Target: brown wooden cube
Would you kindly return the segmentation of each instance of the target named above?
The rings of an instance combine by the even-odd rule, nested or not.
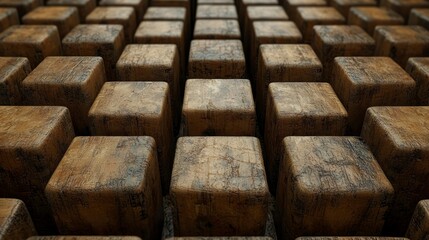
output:
[[[101,0],[99,3],[100,6],[122,7],[126,6],[127,7],[133,7],[135,11],[136,15],[137,23],[141,21],[148,7],[148,2],[150,1],[144,0]]]
[[[22,83],[23,104],[32,105],[63,106],[67,107],[70,111],[75,129],[78,134],[88,134],[88,124],[87,115],[90,108],[105,81],[105,77],[103,61],[100,57],[48,57],[36,68],[32,71],[29,75]]]
[[[363,126],[361,135],[364,141],[368,144],[383,170],[391,182],[395,190],[395,198],[386,218],[385,232],[388,234],[403,235],[405,232],[415,207],[420,200],[429,199],[429,188],[427,181],[429,174],[427,163],[429,156],[429,121],[429,107],[373,107],[368,109]]]
[[[61,43],[58,31],[55,26],[33,25],[16,25],[7,29],[0,34],[0,56],[27,57],[33,69],[47,56],[56,56],[61,55]]]
[[[74,136],[72,123],[69,112],[65,107],[58,107],[0,106],[0,155],[2,159],[0,163],[0,187],[0,198],[15,198],[23,200],[28,208],[38,232],[42,234],[52,233],[56,228],[48,203],[44,195],[44,189],[54,171],[68,147]]]
[[[246,75],[246,63],[241,41],[237,40],[193,40],[191,43],[188,68],[188,78],[202,78],[209,79],[222,78],[243,79]]]
[[[88,114],[89,118],[91,134],[101,136],[151,136],[156,140],[158,152],[159,169],[164,193],[167,193],[169,188],[172,165],[174,142],[172,119],[168,84],[164,82],[109,82],[104,85],[96,99]]]
[[[268,88],[267,107],[265,121],[265,142],[268,164],[267,168],[270,186],[273,192],[275,192],[277,183],[278,173],[278,169],[281,158],[281,152],[282,140],[287,136],[337,136],[344,135],[347,123],[347,113],[331,86],[327,83],[316,83],[271,83]]]
[[[407,21],[409,16],[412,9],[417,8],[428,8],[429,6],[429,2],[425,0],[381,0],[381,1],[380,5],[391,9],[403,16],[406,21]]]
[[[331,5],[334,7],[347,19],[349,15],[349,11],[351,7],[366,6],[377,6],[377,0],[329,0],[331,1]]]
[[[357,25],[359,26],[372,36],[373,36],[376,25],[400,25],[404,24],[404,20],[402,16],[392,10],[384,8],[374,7],[352,7],[349,14],[348,19],[348,24],[353,25]]]
[[[105,236],[107,237],[101,236],[35,236],[27,239],[28,240],[141,240],[141,238],[137,237],[131,237],[111,236]]]
[[[133,7],[96,7],[86,18],[86,23],[93,24],[117,24],[122,25],[124,29],[125,41],[128,43],[132,43],[135,30],[136,30],[136,15]]]
[[[277,202],[279,218],[278,225],[280,229],[281,239],[294,239],[299,236],[327,236],[331,235],[344,236],[356,235],[361,236],[375,236],[380,235],[384,222],[384,216],[393,197],[394,189],[380,167],[368,146],[356,137],[342,137],[311,136],[307,137],[288,137],[284,139],[283,144],[284,151],[279,171],[279,181],[277,191]]]
[[[193,39],[241,39],[240,27],[237,20],[221,19],[197,19],[195,23]]]
[[[15,25],[19,25],[19,18],[17,10],[13,8],[0,8],[0,32],[2,32],[11,26]]]
[[[17,11],[20,17],[24,16],[27,13],[38,7],[40,4],[39,0],[4,0],[0,1],[0,7],[15,8],[16,8]]]
[[[332,73],[334,58],[340,56],[371,56],[374,54],[375,42],[363,29],[357,26],[328,25],[326,26],[314,26],[314,35],[312,43],[312,46],[324,66],[324,80],[329,82],[333,76]]]
[[[409,58],[406,70],[416,82],[416,89],[418,102],[422,105],[424,105],[429,106],[429,58]]]
[[[233,5],[200,5],[197,7],[196,18],[197,19],[233,19],[238,20],[238,16],[237,14],[236,7]]]
[[[266,180],[262,153],[259,141],[256,137],[183,137],[178,139],[174,163],[170,193],[174,207],[175,236],[221,236],[240,235],[245,236],[260,235],[264,233],[268,210],[269,189]]]
[[[419,25],[424,27],[427,29],[429,29],[429,8],[425,8],[427,9],[412,9],[410,14],[408,24],[411,25]]]
[[[220,5],[227,5],[231,4],[231,5],[235,4],[234,0],[197,0],[197,5],[215,5],[219,4]]]
[[[429,231],[429,200],[420,200],[415,209],[409,225],[406,233],[405,236],[413,240],[423,240],[427,238],[427,234]]]
[[[99,56],[103,58],[106,72],[107,80],[112,81],[116,80],[115,69],[115,65],[121,55],[125,45],[124,31],[122,25],[100,24],[101,25],[91,24],[86,24],[84,25],[79,25],[76,27],[62,40],[64,55],[69,56]]]
[[[180,7],[184,7],[186,10],[186,18],[189,19],[190,22],[194,22],[195,14],[195,7],[193,3],[192,5],[190,0],[152,0],[151,2],[151,6],[156,7],[175,7],[173,8]],[[170,10],[173,11],[173,10],[174,9]]]
[[[56,6],[68,6],[77,7],[79,13],[80,21],[84,24],[86,16],[94,10],[96,6],[96,0],[48,0],[45,5]]]
[[[22,100],[20,91],[20,87],[21,83],[24,79],[31,71],[31,67],[28,59],[24,58],[0,57],[0,105],[20,105]]]
[[[407,62],[409,57],[421,57],[429,55],[429,31],[420,26],[377,26],[375,29],[374,38],[376,42],[375,54],[381,56],[389,56],[404,68],[406,67]]]
[[[27,14],[21,19],[24,24],[39,25],[56,25],[60,35],[61,39],[70,32],[74,27],[80,23],[78,10],[74,7],[61,7],[49,6],[47,7],[39,7]]]
[[[29,237],[37,234],[30,216],[27,209],[25,205],[21,200],[17,199],[4,198],[0,198],[0,239],[25,239]]]
[[[58,227],[61,234],[94,235],[136,235],[145,239],[156,239],[161,236],[163,213],[161,188],[155,140],[149,136],[139,137],[78,137],[74,139],[52,176],[46,187],[45,192],[52,209]]]
[[[327,6],[328,4],[327,0],[284,0],[284,4],[283,4],[285,9],[288,14],[290,19],[295,21],[298,7],[306,7]]]
[[[243,29],[245,23],[245,19],[247,15],[247,7],[250,6],[278,6],[279,3],[278,0],[238,0],[236,1],[237,5],[237,11],[239,19],[240,24]]]

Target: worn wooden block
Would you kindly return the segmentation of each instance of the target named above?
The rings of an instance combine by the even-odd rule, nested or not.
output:
[[[236,0],[238,17],[239,17],[239,21],[242,28],[244,27],[246,15],[247,15],[247,7],[250,6],[276,6],[279,4],[278,0]]]
[[[20,17],[24,16],[27,13],[40,6],[40,4],[39,0],[4,0],[0,1],[0,7],[13,8],[15,8],[17,11]]]
[[[328,4],[327,0],[284,0],[284,2],[283,4],[285,9],[288,14],[290,19],[295,21],[298,7],[314,7],[318,6],[319,7],[323,6],[327,6]]]
[[[61,38],[62,38],[70,32],[74,27],[80,23],[78,10],[74,7],[62,7],[48,6],[46,7],[39,7],[25,15],[22,19],[23,24],[40,25],[53,25],[57,26],[57,28]]]
[[[331,86],[327,83],[316,83],[271,83],[268,88],[267,105],[265,119],[265,144],[268,164],[267,168],[270,186],[274,193],[276,189],[278,176],[278,169],[281,158],[281,152],[282,140],[287,136],[336,136],[344,135],[347,123],[347,113]]]
[[[221,19],[197,19],[195,23],[193,39],[241,39],[240,27],[237,20]]]
[[[2,157],[0,164],[1,171],[0,172],[0,198],[16,198],[24,201],[30,213],[39,233],[43,234],[52,233],[56,228],[50,210],[48,203],[44,195],[44,189],[46,185],[74,136],[73,128],[69,112],[65,107],[54,107],[0,106],[0,154]]]
[[[381,25],[400,25],[404,24],[404,20],[402,16],[392,10],[384,8],[378,7],[352,7],[349,14],[348,19],[348,24],[355,25],[359,26],[372,36],[373,36],[374,32],[376,26]]]
[[[17,10],[14,8],[0,8],[0,32],[2,32],[11,26],[15,25],[19,25],[19,18]]]
[[[87,115],[90,108],[105,81],[105,75],[103,61],[100,57],[47,57],[38,67],[34,69],[22,83],[23,104],[29,105],[65,106],[69,109],[71,114],[76,133],[81,135],[88,134],[88,124]]]
[[[25,205],[21,200],[17,199],[0,198],[0,239],[25,239],[29,237],[37,234],[30,216],[27,209]]]
[[[376,42],[375,54],[381,56],[389,56],[404,68],[406,67],[407,62],[409,57],[423,57],[429,55],[429,31],[420,26],[377,26],[375,29],[374,38]]]
[[[152,136],[156,141],[157,145],[159,168],[164,193],[167,193],[169,188],[172,165],[174,143],[174,139],[168,83],[162,82],[109,82],[104,85],[91,108],[88,114],[90,125],[91,134],[101,136]]]
[[[105,236],[107,237],[101,236],[35,236],[27,239],[28,240],[141,240],[141,238],[137,237],[131,237],[111,236]]]
[[[349,15],[349,11],[351,7],[366,6],[377,6],[377,0],[329,0],[331,1],[331,5],[335,8],[347,19]]]
[[[197,5],[218,5],[216,4],[223,5],[231,5],[235,4],[234,0],[197,0]]]
[[[272,240],[272,238],[268,237],[174,237],[170,238],[167,238],[167,240]]]
[[[141,21],[148,7],[148,5],[149,1],[145,0],[101,0],[99,3],[100,6],[120,7],[133,7],[135,11],[136,15],[137,23]]]
[[[241,41],[237,40],[193,40],[191,43],[188,67],[188,78],[202,78],[209,79],[222,78],[243,79],[246,75],[246,63]]]
[[[122,25],[124,30],[125,40],[128,43],[132,43],[133,41],[134,32],[136,31],[136,14],[133,7],[121,7],[115,6],[117,7],[98,7],[93,10],[86,18],[86,23],[93,24],[115,24]]]
[[[75,7],[78,9],[80,20],[83,24],[85,21],[86,16],[94,10],[96,6],[96,0],[48,0],[45,5],[52,6],[68,6]]]
[[[359,134],[360,132],[367,108],[374,106],[400,106],[413,105],[415,102],[415,82],[402,68],[391,59],[386,57],[339,57],[335,59],[334,68],[334,72],[331,84],[347,110],[349,117],[348,123],[350,132],[354,134]]]
[[[391,234],[400,235],[404,234],[412,215],[414,209],[418,201],[429,198],[427,181],[429,174],[427,163],[429,156],[429,128],[427,119],[429,118],[429,107],[373,107],[368,109],[363,126],[361,135],[364,141],[368,144],[383,170],[395,189],[395,198],[393,203],[386,218],[386,223],[385,227],[386,233]]]
[[[61,234],[94,235],[136,235],[145,239],[156,239],[160,237],[161,233],[163,218],[162,196],[155,140],[152,137],[79,137],[75,138],[53,174],[46,187],[45,193],[50,204],[58,227]]]
[[[425,240],[429,231],[429,200],[421,200],[417,205],[412,216],[411,220],[406,233],[405,236],[409,238],[409,239],[418,240]]]
[[[409,16],[412,9],[417,8],[428,8],[429,6],[429,2],[425,0],[381,0],[380,5],[384,7],[389,8],[403,16],[406,21],[407,21]]]
[[[33,69],[47,56],[56,56],[61,55],[61,44],[59,34],[57,29],[55,26],[33,25],[16,25],[7,29],[0,34],[0,56],[27,57]]]
[[[196,19],[233,19],[238,20],[238,16],[237,14],[236,7],[233,5],[199,5],[197,8],[196,15]]]
[[[28,59],[24,58],[0,57],[0,105],[20,105],[22,99],[20,91],[20,87],[21,83],[24,79],[31,71],[31,67]]]
[[[429,8],[424,9],[420,9],[416,8],[418,9],[412,9],[409,18],[408,25],[419,25],[426,28],[427,29],[429,29]]]
[[[373,56],[376,42],[361,28],[357,26],[325,25],[327,26],[314,26],[314,35],[312,43],[312,46],[324,66],[324,79],[329,82],[333,76],[332,73],[334,58],[340,56]]]
[[[429,106],[429,58],[409,58],[406,70],[410,75],[416,82],[416,89],[418,102],[422,105],[424,105]]]
[[[282,239],[293,239],[297,237],[306,235],[313,236],[348,236],[352,235],[363,236],[376,236],[380,235],[384,222],[384,216],[393,197],[394,190],[391,184],[384,174],[368,146],[356,137],[312,137],[286,137],[283,142],[284,152],[279,171],[279,181],[277,191],[277,202],[279,218],[278,225],[281,230],[280,234]]]
[[[264,231],[267,217],[269,192],[265,174],[262,153],[259,140],[253,137],[183,137],[178,139],[174,163],[170,193],[174,207],[175,236],[229,236],[234,235],[243,236],[262,235]]]
[[[194,22],[196,10],[194,4],[192,4],[190,0],[152,0],[151,2],[151,6],[156,7],[184,7],[186,10],[186,18],[189,19],[190,22]]]
[[[125,40],[124,31],[122,25],[104,24],[83,24],[77,26],[62,40],[64,55],[69,56],[99,56],[103,58],[106,72],[107,80],[112,81],[116,80],[115,69],[115,65],[119,58],[125,46]]]

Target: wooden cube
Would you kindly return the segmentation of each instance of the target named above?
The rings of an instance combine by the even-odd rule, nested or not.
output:
[[[88,114],[89,118],[91,134],[101,136],[150,136],[154,138],[157,144],[161,181],[163,187],[164,193],[168,192],[170,181],[174,144],[174,140],[170,101],[168,84],[164,82],[109,82],[104,85],[96,99]]]
[[[241,36],[239,24],[237,20],[219,19],[197,19],[195,23],[193,39],[241,39]]]
[[[141,240],[141,238],[137,237],[130,237],[112,236],[108,237],[100,236],[36,236],[26,239],[29,240]]]
[[[19,18],[17,10],[13,8],[0,8],[0,32],[2,32],[8,28],[14,25],[19,25]]]
[[[69,56],[99,56],[103,58],[106,72],[107,80],[112,81],[116,80],[115,69],[115,65],[121,55],[125,45],[124,31],[122,25],[114,25],[108,24],[104,25],[88,24],[83,25],[79,25],[76,27],[62,40],[64,55]]]
[[[86,18],[86,23],[93,24],[117,24],[122,25],[124,30],[125,40],[128,43],[132,43],[135,30],[136,30],[136,14],[133,7],[96,7]]]
[[[4,1],[0,1],[0,7],[12,8],[16,8],[17,11],[20,17],[22,17],[27,13],[38,7],[40,4],[39,0],[2,0]]]
[[[389,56],[404,68],[406,67],[407,62],[409,57],[423,57],[429,55],[429,31],[420,26],[377,26],[375,29],[374,38],[376,42],[375,54],[381,56]]]
[[[20,91],[20,87],[21,83],[27,76],[31,71],[31,67],[28,59],[24,58],[0,57],[0,105],[20,105],[22,99]]]
[[[45,192],[52,209],[60,234],[95,235],[136,235],[146,239],[157,239],[161,236],[163,213],[161,187],[155,141],[152,137],[79,137],[75,138],[47,184]]]
[[[380,5],[389,8],[403,16],[406,21],[407,21],[410,13],[412,9],[417,8],[428,8],[429,6],[429,2],[425,0],[381,0],[381,1]]]
[[[245,58],[241,41],[237,40],[193,40],[191,43],[188,67],[188,78],[202,78],[209,79],[222,78],[243,79],[246,75],[246,67]]]
[[[406,70],[416,82],[416,89],[418,102],[422,105],[424,105],[429,106],[429,58],[409,58]]]
[[[424,27],[427,29],[429,29],[429,8],[425,8],[427,9],[412,9],[410,15],[408,23],[408,25],[419,25]]]
[[[236,7],[233,5],[200,5],[197,7],[196,18],[197,19],[233,19],[238,20],[238,16],[237,14]]]
[[[404,234],[416,205],[420,200],[429,199],[429,188],[427,181],[429,174],[428,168],[429,136],[429,107],[373,107],[368,109],[363,126],[361,135],[364,141],[368,144],[383,170],[395,189],[395,199],[386,217],[385,234],[391,234],[400,235]]]
[[[334,7],[347,19],[349,15],[349,11],[351,7],[366,6],[377,6],[377,0],[329,0],[331,1],[331,5]]]
[[[190,22],[194,22],[196,12],[194,4],[193,3],[192,5],[190,0],[152,0],[151,2],[151,6],[156,7],[182,7],[186,9],[186,18],[189,19]],[[173,11],[173,9],[170,10]]]
[[[182,111],[182,134],[186,136],[254,136],[256,129],[256,115],[251,86],[249,80],[241,79],[187,79]]]
[[[364,236],[380,235],[384,222],[384,216],[393,197],[394,190],[391,184],[384,174],[368,146],[356,137],[320,137],[311,136],[307,137],[286,137],[283,142],[284,152],[279,171],[280,173],[277,191],[277,202],[279,218],[278,225],[281,230],[281,239],[294,239],[299,236],[327,236],[331,235],[342,236],[347,236],[351,235]]]
[[[349,14],[348,19],[348,24],[353,25],[357,25],[359,26],[372,36],[373,36],[374,32],[376,26],[381,25],[400,25],[404,24],[404,20],[402,16],[392,10],[384,8],[374,7],[352,7]]]
[[[267,168],[270,186],[274,193],[276,189],[278,174],[278,169],[281,158],[281,152],[282,140],[287,136],[339,136],[344,135],[347,123],[347,113],[331,86],[327,83],[316,83],[271,83],[268,88],[267,107],[265,118],[265,142],[268,164]]]
[[[327,0],[284,0],[284,7],[289,16],[289,17],[291,20],[295,20],[296,19],[297,9],[299,7],[306,7],[327,6],[328,4]]]
[[[329,82],[333,76],[332,73],[334,58],[340,56],[370,56],[374,55],[375,43],[374,39],[370,36],[361,28],[357,26],[328,25],[326,26],[314,26],[314,37],[312,42],[312,46],[324,66],[324,80]]]
[[[48,0],[45,5],[56,6],[68,6],[77,7],[79,14],[80,20],[83,24],[85,22],[86,16],[94,10],[96,6],[96,0]]]
[[[247,15],[247,7],[250,6],[278,6],[279,3],[278,0],[236,0],[237,8],[238,15],[240,24],[243,29],[245,23],[245,19]]]
[[[71,114],[76,133],[82,135],[88,134],[88,121],[87,115],[90,108],[105,81],[105,77],[103,61],[100,57],[48,57],[36,68],[32,71],[29,75],[22,83],[23,104],[30,105],[65,106],[69,109]]]
[[[383,57],[339,57],[335,59],[334,73],[331,84],[347,110],[349,117],[348,123],[351,134],[359,134],[360,132],[367,108],[374,106],[398,106],[413,105],[415,102],[415,91],[416,85],[414,80],[397,64],[391,58]]]
[[[0,239],[25,239],[29,237],[37,234],[30,216],[27,209],[25,205],[21,200],[17,199],[4,198],[0,198]]]
[[[99,3],[100,6],[122,7],[126,6],[127,7],[133,7],[135,11],[136,15],[137,23],[141,21],[148,7],[148,2],[150,1],[144,0],[101,0]]]
[[[7,29],[0,34],[0,56],[27,57],[33,69],[47,56],[56,56],[61,55],[61,43],[58,31],[55,26],[33,25],[16,25]]]
[[[427,232],[429,232],[429,200],[420,200],[415,209],[409,225],[406,234],[404,235],[410,239],[417,240],[422,240],[426,239],[427,235]]]
[[[316,25],[341,25],[346,23],[345,19],[335,8],[331,7],[298,7],[296,11],[296,18],[295,22],[302,33],[304,42],[308,43],[312,42],[314,36],[314,32],[313,27]]]
[[[170,193],[174,207],[174,223],[176,236],[220,236],[241,235],[248,236],[264,234],[268,211],[269,190],[266,179],[262,154],[259,139],[252,137],[183,137],[178,139],[173,169]]]
[[[69,112],[65,107],[59,107],[0,106],[0,155],[2,159],[0,163],[0,186],[0,198],[16,198],[24,201],[30,213],[39,233],[44,234],[55,232],[56,227],[51,213],[49,205],[44,195],[44,189],[51,176],[67,149],[74,136],[73,128]]]
[[[235,4],[234,0],[197,0],[197,5],[230,5],[228,4],[232,5]]]

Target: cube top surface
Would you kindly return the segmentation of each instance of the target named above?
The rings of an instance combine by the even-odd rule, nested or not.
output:
[[[288,5],[295,6],[315,5],[322,6],[327,5],[327,1],[325,0],[285,0],[285,1]]]
[[[253,137],[183,137],[178,140],[172,175],[171,191],[180,192],[184,191],[218,193],[250,193],[265,196],[269,194],[265,173],[261,148],[258,139]]]
[[[302,44],[262,44],[260,47],[261,56],[263,59],[263,63],[267,66],[287,66],[291,67],[312,66],[317,66],[322,67],[322,64],[313,50],[310,45]]]
[[[429,3],[425,0],[387,0],[390,4],[402,6],[407,6],[420,7],[429,6]]]
[[[130,7],[123,6],[107,7],[108,6],[103,7],[99,6],[101,7],[97,7],[86,17],[86,21],[90,21],[111,20],[127,20],[132,16],[134,12],[134,8]]]
[[[284,144],[286,150],[285,154],[289,160],[287,164],[290,166],[292,176],[297,187],[302,192],[309,194],[325,195],[326,194],[354,194],[351,192],[361,192],[377,194],[393,193],[393,188],[372,154],[369,148],[358,137],[285,137]]]
[[[426,74],[429,78],[429,57],[411,57],[413,58],[409,58],[408,63],[410,64],[414,64],[412,65],[416,67],[415,68],[421,71]],[[1,70],[1,66],[0,68]]]
[[[194,32],[194,37],[205,36],[209,35],[210,36],[222,36],[226,39],[227,38],[240,38],[240,29],[239,24],[237,20],[229,19],[197,19],[195,23]]]
[[[356,236],[352,237],[300,237],[295,240],[408,240],[408,238],[394,237],[361,237]]]
[[[273,19],[280,20],[278,19],[288,20],[288,16],[282,6],[248,6],[247,9],[247,15],[249,19],[254,20],[266,20]]]
[[[277,5],[279,4],[278,0],[242,0],[240,1],[244,4],[242,5]]]
[[[82,193],[87,192],[103,192],[113,194],[118,191],[124,194],[128,191],[141,191],[147,176],[146,172],[150,161],[156,160],[156,147],[155,140],[150,137],[77,137],[73,140],[64,156],[51,178],[46,188],[50,191],[58,191]]]
[[[425,19],[429,19],[429,8],[415,8],[414,10],[413,8],[411,12],[414,13],[420,17],[424,18]]]
[[[401,149],[429,149],[429,107],[423,106],[418,107],[372,107],[368,109],[367,114],[370,114],[372,118],[374,118],[377,125],[387,134],[379,137],[385,137],[396,146]]]
[[[377,33],[382,35],[389,41],[394,43],[409,44],[413,44],[417,43],[422,44],[429,44],[429,31],[424,28],[420,26],[378,26],[374,29]]]
[[[196,18],[212,18],[231,19],[236,19],[238,18],[237,11],[235,5],[199,5],[197,8]]]
[[[190,60],[222,61],[223,60],[228,61],[235,60],[240,61],[244,61],[245,58],[241,41],[239,40],[192,40],[189,57]]]
[[[162,19],[169,20],[185,20],[186,18],[186,8],[182,7],[149,7],[146,12],[144,16],[144,20],[158,20]]]
[[[163,114],[163,107],[169,93],[168,90],[168,84],[164,82],[106,82],[103,86],[100,92],[92,106],[89,115],[97,116],[128,117],[135,116],[140,117],[151,118],[149,117],[158,118]]]
[[[123,32],[123,25],[107,24],[82,24],[77,26],[71,31],[67,34],[63,40],[63,44],[83,44],[81,45],[98,43],[103,44],[105,43],[110,44],[114,43],[119,37],[122,30]]]
[[[140,3],[145,0],[101,0],[100,2],[111,4],[119,4],[117,5],[123,4],[136,5],[140,4]]]
[[[208,111],[206,110],[230,111],[253,112],[255,107],[254,104],[251,87],[249,80],[243,79],[188,79],[186,83],[185,97],[183,103],[183,109],[190,111]]]
[[[21,200],[17,199],[5,198],[0,198],[0,229],[6,229],[7,225],[7,224],[11,222],[11,218],[15,213],[15,212],[19,207],[24,205],[24,204]]]
[[[137,237],[130,237],[110,236],[35,236],[27,239],[28,240],[141,240],[141,238]]]
[[[332,0],[334,1],[339,5],[346,5],[350,6],[357,5],[377,5],[377,1],[375,0]]]
[[[0,83],[5,81],[16,72],[19,68],[24,66],[29,63],[28,59],[27,58],[19,57],[0,57]]]
[[[253,24],[254,30],[253,30],[256,37],[283,37],[302,38],[302,37],[301,33],[293,21],[254,21]]]
[[[58,6],[48,6],[44,7],[39,7],[30,12],[23,17],[23,21],[30,20],[62,20],[66,19],[76,12],[78,10],[74,7]]]
[[[50,136],[52,130],[59,124],[61,124],[61,118],[68,114],[67,108],[63,107],[56,107],[34,106],[30,107],[24,106],[0,106],[0,149],[13,149],[20,148],[28,150],[32,149],[36,150],[45,143],[45,142]]]
[[[62,4],[67,5],[65,4],[74,5],[84,5],[89,4],[87,3],[93,0],[48,0],[47,3],[48,4]]]
[[[173,67],[174,57],[177,52],[177,47],[173,44],[131,44],[126,46],[120,58],[117,63],[117,67],[138,66],[144,67],[157,66],[163,66],[167,68]]]
[[[399,22],[403,22],[404,20],[402,16],[394,11],[386,8],[376,7],[354,7],[349,10],[364,20],[371,21],[369,20],[381,21],[386,20],[384,21],[391,20],[395,20]]]
[[[40,44],[50,37],[50,36],[58,31],[56,26],[50,25],[16,25],[10,27],[0,34],[0,42],[15,43],[23,43],[36,44]]]
[[[303,20],[308,21],[314,20],[315,21],[321,21],[325,20],[336,21],[334,20],[341,21],[345,21],[345,19],[342,14],[332,7],[298,7],[297,10],[298,14],[300,15]]]
[[[236,236],[238,237],[176,237],[168,238],[165,240],[272,240],[272,238],[270,237],[240,237]]]
[[[179,38],[183,36],[183,33],[184,25],[183,21],[160,21],[156,20],[158,21],[142,21],[139,26],[136,32],[135,33],[135,37],[137,38],[146,37],[144,38],[153,37],[177,37]]]
[[[324,44],[334,45],[338,45],[343,44],[341,45],[354,44],[374,44],[375,42],[373,38],[369,35],[361,28],[357,26],[335,25],[315,25],[314,28],[315,34],[319,36]]]
[[[0,7],[0,14],[1,18],[5,17],[15,12],[17,13],[16,9],[12,7]]]
[[[234,4],[234,0],[197,0],[197,3],[198,5],[203,4]]]

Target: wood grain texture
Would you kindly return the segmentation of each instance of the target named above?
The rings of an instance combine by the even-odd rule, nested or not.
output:
[[[415,209],[409,225],[406,233],[405,236],[412,240],[425,240],[429,233],[429,200],[420,200]]]
[[[141,238],[137,237],[131,237],[111,236],[64,236],[35,236],[27,239],[28,240],[141,240]]]
[[[377,0],[330,0],[331,5],[335,8],[347,19],[349,15],[349,12],[350,8],[354,7],[363,6],[377,6]]]
[[[404,68],[406,67],[407,62],[409,57],[423,57],[429,55],[429,31],[420,26],[377,26],[375,29],[374,38],[376,42],[375,54],[379,56],[388,56],[394,60]]]
[[[352,237],[300,237],[295,240],[408,240],[408,238],[394,237],[381,237],[377,236],[371,237],[363,237],[356,236]]]
[[[15,25],[19,25],[20,22],[17,10],[14,8],[0,8],[0,32],[2,32],[11,26]],[[1,7],[1,2],[0,5]]]
[[[283,5],[291,20],[295,21],[298,7],[321,7],[329,5],[327,0],[284,0]]]
[[[233,5],[201,5],[197,6],[196,19],[233,19],[238,20],[238,17],[236,7]]]
[[[355,137],[316,137],[286,137],[283,142],[284,151],[279,171],[280,173],[277,191],[278,223],[282,239],[293,239],[302,235],[315,236],[376,236],[380,234],[384,223],[385,214],[391,202],[394,190],[368,147],[359,139]]]
[[[412,9],[410,15],[408,23],[408,25],[419,25],[426,28],[427,29],[429,29],[429,9],[425,8],[421,9],[416,8],[418,9]]]
[[[79,17],[81,22],[84,23],[85,21],[86,16],[94,10],[96,6],[96,0],[47,0],[46,5],[51,6],[72,6],[77,8],[79,13]]]
[[[272,238],[268,237],[173,237],[171,238],[166,239],[168,240],[272,240]]]
[[[384,8],[378,7],[352,7],[349,14],[348,19],[348,24],[353,25],[357,25],[359,26],[372,36],[374,35],[374,31],[376,26],[381,25],[400,25],[404,24],[404,20],[402,16],[392,10]]]
[[[10,57],[0,57],[0,105],[20,105],[22,101],[20,90],[21,83],[27,76],[31,71],[31,67],[29,62],[27,58],[23,58],[17,57],[18,58]]]
[[[222,5],[235,4],[234,0],[197,0],[197,5]]]
[[[30,216],[26,208],[24,203],[20,200],[16,199],[12,199],[0,198],[0,239],[8,240],[9,239],[25,239],[29,237],[37,234]]]
[[[63,107],[30,107],[2,106],[0,109],[0,155],[2,160],[0,164],[0,198],[16,198],[24,201],[30,213],[39,233],[45,234],[55,232],[55,226],[48,203],[44,195],[44,189],[47,183],[73,138],[74,134],[69,111]]]
[[[0,7],[14,8],[18,11],[19,17],[22,17],[27,13],[38,7],[40,4],[41,3],[37,0],[2,0],[0,3]]]
[[[183,137],[178,140],[173,170],[170,194],[174,207],[174,215],[175,235],[180,236],[229,236],[234,235],[243,236],[262,235],[264,231],[267,217],[269,192],[263,162],[261,147],[258,139],[253,137]]]
[[[171,108],[168,83],[163,82],[109,82],[104,85],[91,108],[88,115],[92,135],[105,136],[151,136],[156,140],[162,187],[164,192],[167,193],[169,188],[172,165],[174,144],[174,140],[171,112]]]
[[[254,136],[256,131],[256,114],[250,81],[243,79],[187,79],[182,111],[181,133],[185,136]]]
[[[279,1],[277,0],[237,0],[236,3],[237,7],[238,19],[242,28],[244,27],[245,20],[247,13],[247,7],[250,6],[275,6],[279,4]]]
[[[88,134],[88,124],[87,115],[90,108],[105,81],[105,75],[102,57],[48,57],[35,69],[34,69],[22,83],[22,88],[23,104],[29,105],[65,106],[69,109],[71,114],[76,133],[80,135]]]
[[[398,13],[402,15],[407,22],[408,18],[411,10],[415,8],[425,8],[429,7],[429,2],[424,0],[381,0],[379,5],[393,10]]]
[[[134,8],[136,15],[137,23],[141,21],[148,7],[148,1],[142,0],[101,0],[99,3],[100,6],[104,6],[119,7],[123,7],[125,6]]]
[[[195,7],[191,2],[190,0],[152,0],[151,2],[151,6],[156,7],[184,7],[186,10],[186,19],[190,22],[194,20],[194,17],[196,13]],[[172,8],[170,11],[174,11]]]
[[[334,61],[334,73],[331,84],[349,114],[348,127],[352,134],[359,134],[360,132],[367,108],[374,106],[405,106],[415,104],[416,90],[416,83],[401,67],[390,58],[386,57],[337,57]]]
[[[421,106],[422,105],[429,106],[429,58],[409,58],[407,65],[406,70],[410,75],[416,82],[417,99]]]
[[[155,139],[148,137],[76,137],[71,144],[46,187],[45,192],[50,204],[58,227],[61,234],[93,235],[137,235],[145,239],[157,239],[161,233],[163,218],[162,198]]]
[[[239,24],[237,20],[219,19],[197,19],[195,23],[193,39],[241,39],[241,36]]]
[[[362,131],[361,135],[364,140],[370,147],[374,155],[395,189],[395,198],[392,206],[386,219],[385,231],[392,235],[404,234],[416,205],[421,199],[429,199],[429,188],[426,183],[429,176],[429,165],[426,163],[429,158],[429,128],[427,119],[429,118],[429,107],[373,107],[368,109]]]

